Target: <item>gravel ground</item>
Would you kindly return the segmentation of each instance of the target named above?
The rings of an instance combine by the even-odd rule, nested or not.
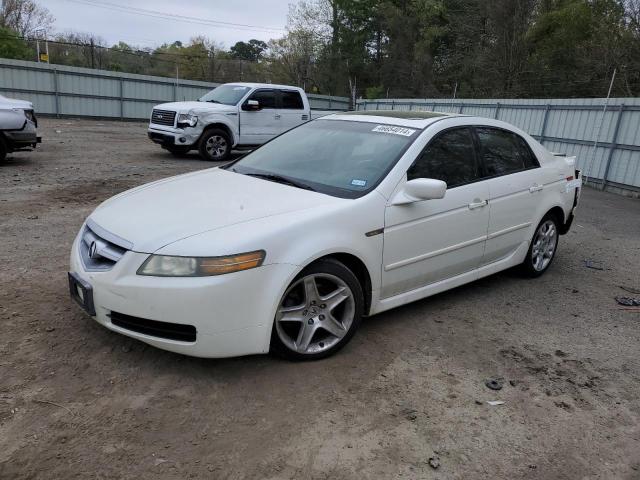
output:
[[[637,296],[619,287],[640,288],[640,201],[586,189],[573,231],[561,238],[557,259],[548,273],[538,280],[526,280],[509,271],[366,320],[353,341],[335,357],[314,363],[291,363],[268,356],[218,360],[195,359],[168,353],[106,330],[86,317],[68,298],[66,275],[70,245],[84,218],[105,198],[131,187],[163,177],[213,166],[195,157],[175,158],[146,140],[144,124],[44,118],[41,128],[43,143],[37,152],[13,154],[0,168],[0,479],[285,478],[584,479],[640,479],[640,312],[620,309],[614,296]],[[495,392],[484,386],[486,378],[504,378],[504,389]],[[585,268],[584,259],[601,260],[604,270]],[[488,400],[503,400],[504,405],[490,406]]]

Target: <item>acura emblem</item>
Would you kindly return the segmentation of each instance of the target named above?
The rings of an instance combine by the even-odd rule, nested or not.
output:
[[[90,246],[89,249],[89,257],[93,259],[94,259],[100,256],[97,251],[98,249],[98,247],[95,241],[92,241]]]

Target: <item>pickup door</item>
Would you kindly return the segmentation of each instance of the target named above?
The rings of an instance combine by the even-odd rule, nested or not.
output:
[[[295,127],[309,120],[309,113],[308,108],[305,108],[303,99],[299,91],[291,90],[280,90],[280,96],[281,102],[279,111],[281,123],[281,130],[285,131]]]
[[[278,96],[277,90],[273,89],[257,89],[245,100],[240,111],[240,144],[245,145],[259,145],[267,141],[282,132],[280,112],[277,108]],[[245,110],[244,108],[249,100],[255,100],[259,102],[260,110]]]
[[[264,143],[274,137],[309,120],[309,110],[300,92],[295,90],[265,89],[256,89],[243,104],[243,108],[249,100],[255,100],[259,102],[261,109],[256,111],[240,109],[240,144],[247,145],[258,145]]]

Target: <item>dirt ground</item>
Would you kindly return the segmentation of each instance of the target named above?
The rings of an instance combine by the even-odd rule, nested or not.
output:
[[[290,363],[267,355],[221,360],[194,359],[165,352],[103,329],[69,300],[66,275],[70,245],[84,218],[103,200],[125,189],[160,178],[213,166],[195,157],[176,159],[147,140],[144,124],[62,119],[41,120],[43,143],[37,152],[13,154],[0,168],[0,478],[5,479],[182,479],[191,478],[242,479],[423,479],[586,479],[640,479],[640,312],[620,309],[614,296],[637,296],[619,287],[640,288],[640,201],[586,189],[573,231],[561,238],[558,256],[550,271],[538,280],[526,280],[509,271],[366,320],[352,342],[335,357],[314,363]],[[485,379],[504,377],[505,388],[497,392],[486,388]],[[584,259],[601,260],[604,271],[585,267]],[[489,406],[487,400],[503,400],[503,405]]]

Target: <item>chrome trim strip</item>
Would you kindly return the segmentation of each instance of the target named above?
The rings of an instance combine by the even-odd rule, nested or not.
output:
[[[120,247],[126,250],[133,250],[134,244],[116,235],[109,232],[98,225],[91,219],[89,217],[86,222],[90,229],[103,239]]]
[[[415,263],[444,254],[479,243],[483,242],[487,240],[487,235],[473,239],[438,250],[424,254],[404,260],[385,266],[385,271],[389,271],[395,269]]]
[[[497,237],[503,235],[531,226],[533,224],[530,222],[529,222],[517,225],[501,230],[489,234],[487,238],[492,239]]]

